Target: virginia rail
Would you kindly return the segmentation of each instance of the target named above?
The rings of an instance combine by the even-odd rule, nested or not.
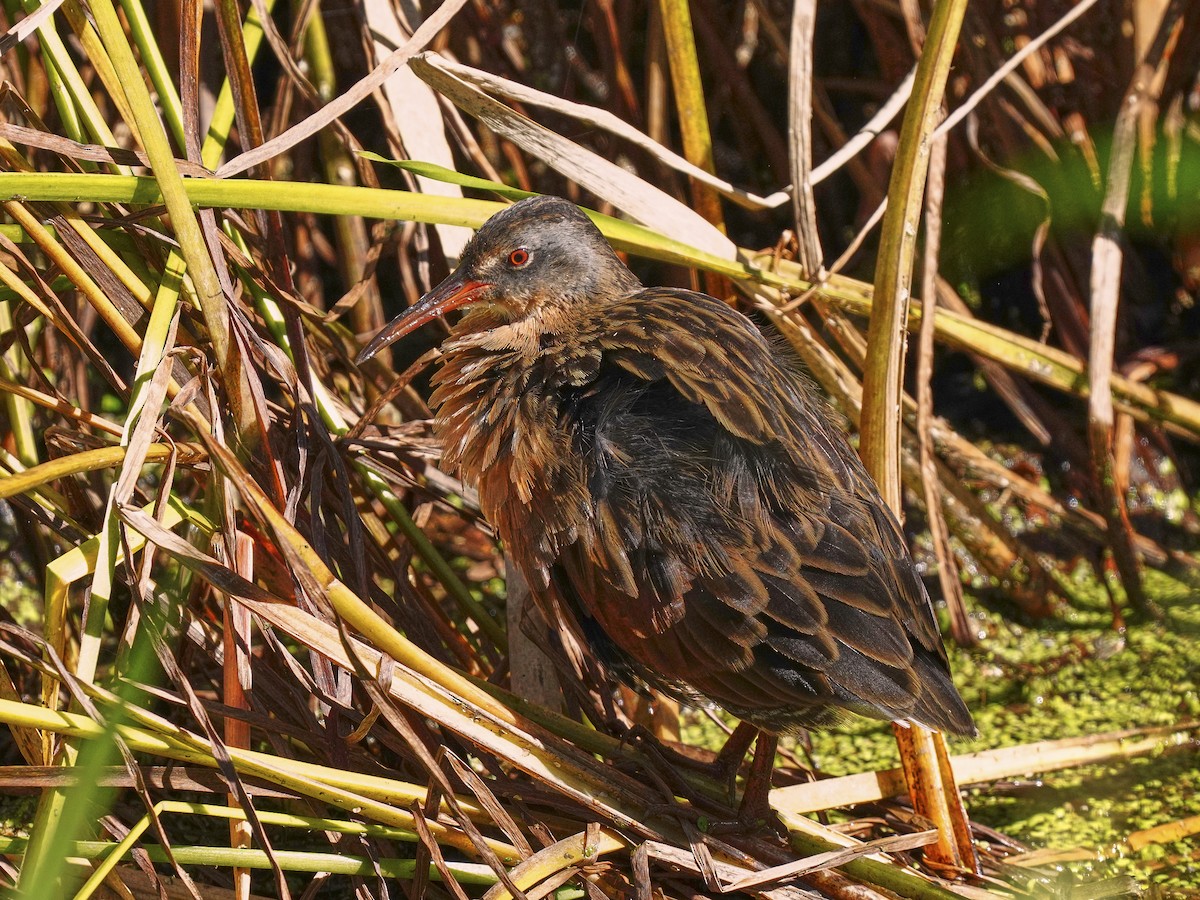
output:
[[[932,607],[897,523],[859,459],[809,383],[778,357],[751,320],[712,297],[688,290],[643,287],[588,218],[564,199],[545,196],[521,200],[490,218],[468,244],[454,273],[378,334],[359,356],[360,363],[424,323],[460,307],[468,308],[445,342],[430,401],[447,462],[478,487],[481,506],[549,615],[584,638],[602,659],[683,700],[712,702],[770,735],[835,719],[845,711],[973,735],[973,721],[953,684]]]

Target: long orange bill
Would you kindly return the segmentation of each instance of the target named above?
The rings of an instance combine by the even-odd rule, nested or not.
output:
[[[479,281],[464,281],[455,275],[451,275],[406,311],[382,328],[356,358],[356,364],[361,365],[387,346],[426,323],[472,301],[477,293],[490,285]]]

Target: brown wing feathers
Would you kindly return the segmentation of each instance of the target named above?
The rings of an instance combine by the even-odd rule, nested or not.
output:
[[[686,292],[644,291],[606,310],[604,331],[593,337],[604,351],[597,377],[606,382],[570,396],[564,409],[586,461],[597,517],[594,529],[582,528],[574,567],[596,565],[610,576],[586,580],[587,591],[576,594],[581,614],[596,619],[652,682],[686,685],[754,723],[772,730],[824,720],[828,703],[888,718],[915,717],[930,725],[968,731],[971,724],[945,672],[940,640],[925,623],[929,601],[914,574],[895,523],[871,509],[881,503],[849,447],[823,432],[825,425],[805,409],[804,386],[778,364],[764,340],[735,314],[713,300]],[[716,332],[720,341],[695,339]]]

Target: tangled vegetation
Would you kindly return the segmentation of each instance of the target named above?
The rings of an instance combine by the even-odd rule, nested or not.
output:
[[[291,4],[68,0],[6,5],[0,121],[0,720],[7,726],[1,787],[37,799],[9,808],[0,882],[19,896],[160,896],[159,879],[190,896],[683,897],[715,894],[789,897],[1112,896],[1156,880],[1182,894],[1195,872],[1195,781],[1197,532],[1195,445],[1200,435],[1196,171],[1200,5],[1189,0],[980,0],[813,2],[445,0],[439,5],[323,0]],[[721,780],[661,756],[680,734],[675,709],[587,678],[528,634],[526,608],[469,488],[441,468],[424,401],[431,334],[359,368],[351,361],[369,335],[448,271],[471,228],[526,192],[561,194],[584,205],[646,283],[696,286],[754,313],[804,365],[844,416],[890,503],[902,502],[960,657],[959,682],[978,712],[986,760],[954,756],[959,780],[976,784],[978,871],[938,867],[927,848],[937,835],[878,779],[812,778],[892,767],[891,750],[856,727],[786,751],[772,800],[782,827],[725,832],[736,811]],[[1135,780],[1148,808],[1121,820],[1090,786],[1106,769],[1077,769],[1053,790],[1024,781],[1039,754],[1127,773],[1161,755],[1171,768]],[[1134,884],[1098,871],[1061,875],[1004,832],[1088,854],[1100,843],[1140,844]],[[1093,826],[1062,842],[1036,819],[1049,798]],[[683,751],[711,761],[716,723],[685,714]],[[638,723],[656,739],[626,739]]]

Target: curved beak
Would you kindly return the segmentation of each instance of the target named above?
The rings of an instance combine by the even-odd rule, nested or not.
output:
[[[489,283],[477,281],[465,281],[456,274],[452,274],[406,311],[382,328],[356,358],[356,364],[361,365],[389,345],[426,323],[472,301],[481,290],[490,287]]]

